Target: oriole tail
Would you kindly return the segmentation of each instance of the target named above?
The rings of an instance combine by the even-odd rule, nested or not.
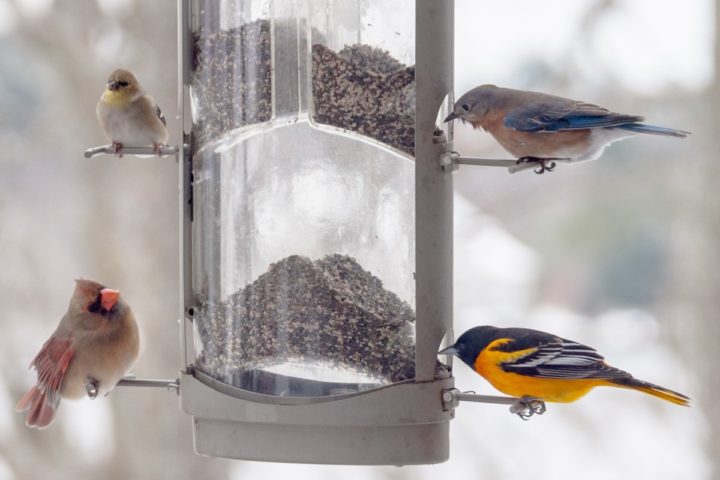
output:
[[[685,395],[648,382],[647,382],[630,377],[628,378],[621,378],[610,380],[609,383],[618,387],[635,389],[678,405],[689,406],[690,398]]]

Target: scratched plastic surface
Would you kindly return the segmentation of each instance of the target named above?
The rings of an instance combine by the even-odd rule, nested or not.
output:
[[[399,6],[412,9],[412,1],[375,2],[236,2],[237,11],[216,12],[217,23],[202,25],[206,46],[224,31],[226,41],[237,41],[247,33],[227,35],[228,30],[239,28],[237,21],[223,21],[227,14],[248,22],[269,21],[272,25],[271,110],[258,104],[269,97],[247,93],[246,85],[238,85],[237,78],[263,79],[263,66],[235,60],[226,106],[211,109],[191,86],[194,132],[206,141],[194,146],[193,288],[197,305],[195,319],[196,367],[217,379],[240,388],[273,395],[325,396],[359,391],[410,378],[414,375],[415,242],[414,161],[406,152],[358,132],[314,122],[311,71],[311,44],[321,39],[333,50],[359,42],[373,42],[410,62],[414,53],[414,26],[403,32],[383,16]],[[266,54],[248,53],[252,43],[217,51],[256,58],[266,58]],[[254,120],[219,123],[212,117],[217,111],[232,113],[228,118]],[[217,77],[198,78],[196,87],[207,88]],[[204,92],[207,98],[223,100]]]

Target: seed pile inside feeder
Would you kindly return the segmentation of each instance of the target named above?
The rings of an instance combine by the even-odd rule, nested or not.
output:
[[[202,302],[196,316],[196,324],[204,350],[196,363],[197,368],[214,377],[230,383],[241,376],[244,371],[287,361],[312,363],[316,362],[391,382],[413,378],[415,353],[414,336],[414,312],[410,305],[385,288],[379,279],[363,269],[352,257],[336,254],[314,261],[302,256],[291,256],[271,265],[266,273],[222,302]]]
[[[193,99],[193,144],[196,149],[226,132],[248,124],[264,122],[270,120],[272,112],[271,95],[271,61],[270,22],[263,20],[259,20],[226,30],[209,31],[201,29],[193,35],[193,57],[191,82]]]
[[[365,45],[348,46],[336,53],[319,43],[312,46],[313,72],[312,81],[315,104],[315,118],[317,122],[336,126],[374,138],[414,156],[415,114],[415,66],[407,67],[393,58],[384,50]]]
[[[355,259],[342,255],[330,255],[315,261],[299,256],[289,256],[270,266],[267,272],[248,285],[221,301],[199,298],[195,324],[202,348],[195,367],[218,379],[242,387],[248,373],[286,361],[298,364],[321,364],[379,379],[383,382],[395,382],[413,378],[415,373],[414,313],[411,306],[383,287],[380,280],[362,268]],[[415,94],[415,69],[396,60],[387,51],[367,45],[353,45],[336,52],[323,45],[322,37],[313,32],[316,43],[311,47],[311,84],[313,121],[360,133],[414,156]],[[191,85],[193,121],[192,143],[195,150],[229,132],[247,125],[269,121],[272,117],[272,50],[270,21],[258,20],[228,29],[200,29],[193,34]]]
[[[312,93],[314,100],[314,121],[364,134],[414,156],[415,90],[415,66],[407,66],[394,59],[387,51],[367,45],[352,45],[335,52],[320,43],[312,45]],[[193,102],[193,144],[195,149],[229,131],[246,125],[270,120],[272,113],[271,29],[268,20],[257,20],[234,28],[213,30],[201,29],[193,34],[193,56],[191,82]],[[317,33],[313,31],[313,38],[321,38]]]

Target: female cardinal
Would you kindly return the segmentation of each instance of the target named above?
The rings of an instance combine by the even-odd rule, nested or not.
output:
[[[18,413],[30,409],[25,421],[28,427],[45,428],[52,422],[61,397],[72,399],[80,398],[87,394],[91,398],[108,393],[123,376],[138,356],[139,344],[138,328],[133,314],[118,292],[91,280],[76,280],[76,286],[67,311],[54,332],[31,363],[37,372],[38,382],[22,398],[16,406]]]

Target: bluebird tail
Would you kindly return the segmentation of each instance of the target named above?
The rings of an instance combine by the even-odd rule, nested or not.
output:
[[[690,398],[682,394],[651,383],[642,381],[631,377],[627,378],[620,378],[609,380],[610,383],[616,386],[638,390],[678,405],[689,406]]]
[[[630,123],[615,127],[621,129],[639,133],[658,135],[678,137],[683,138],[687,137],[691,132],[675,129],[644,124],[640,123]]]

